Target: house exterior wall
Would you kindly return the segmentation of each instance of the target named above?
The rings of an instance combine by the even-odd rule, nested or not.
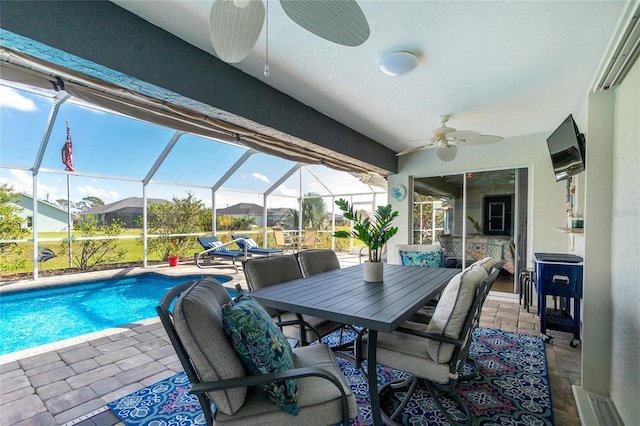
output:
[[[534,252],[551,252],[566,253],[568,248],[565,234],[560,233],[556,228],[567,226],[566,208],[566,182],[555,182],[546,139],[553,129],[547,132],[508,138],[497,144],[459,148],[456,160],[442,164],[435,154],[435,149],[422,150],[410,155],[400,157],[399,164],[400,173],[389,177],[389,187],[399,184],[405,185],[410,192],[410,177],[421,177],[446,175],[465,172],[504,168],[528,168],[530,185],[528,205],[528,222],[527,259],[531,260]],[[411,197],[407,196],[402,202],[397,202],[389,197],[389,201],[400,214],[401,219],[393,223],[399,227],[399,231],[389,243],[390,248],[400,244],[408,244],[411,234]],[[564,117],[558,117],[559,125]]]
[[[261,227],[263,227],[264,221],[264,217],[261,215],[257,215],[237,214],[229,214],[225,216],[229,216],[235,219],[243,219],[254,218],[255,220],[256,226]]]
[[[67,212],[62,210],[42,201],[38,201],[38,232],[63,232],[68,230],[68,216]],[[26,226],[29,217],[33,217],[33,198],[21,194],[18,206],[24,209],[18,215],[26,220],[24,222]]]

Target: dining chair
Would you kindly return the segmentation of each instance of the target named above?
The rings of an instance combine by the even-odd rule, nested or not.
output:
[[[274,236],[276,247],[285,251],[290,250],[296,250],[298,247],[297,242],[289,236],[285,235],[284,230],[281,228],[273,227],[272,229]]]
[[[295,255],[283,255],[275,257],[254,258],[243,262],[243,270],[248,288],[252,291],[304,277]],[[302,347],[318,339],[316,335],[323,337],[332,332],[342,328],[343,324],[312,316],[280,311],[270,308],[265,308],[271,317],[280,321],[300,320],[309,325],[302,328],[297,324],[282,327],[283,334],[288,338],[299,340]]]
[[[207,277],[195,282],[188,282],[171,288],[164,296],[156,309],[169,338],[191,384],[190,392],[198,398],[207,425],[304,424],[328,425],[341,423],[346,425],[357,416],[357,406],[355,398],[339,367],[332,351],[325,343],[291,349],[287,343],[274,348],[273,339],[285,340],[266,312],[253,300],[247,297],[231,299],[226,289],[213,278]],[[287,360],[289,367],[283,367],[285,363],[261,366],[260,373],[248,374],[246,354],[234,346],[237,339],[229,339],[228,333],[241,336],[251,323],[260,327],[250,329],[251,338],[241,343],[257,348],[248,352],[259,353],[268,361],[279,356]],[[281,393],[284,382],[290,395],[285,406]],[[230,329],[230,310],[241,327]],[[267,357],[266,351],[274,351]]]
[[[339,261],[335,252],[330,249],[313,249],[311,250],[305,250],[296,254],[301,272],[306,277],[341,268]],[[349,328],[357,333],[359,331],[348,324],[343,324],[340,330],[338,345],[332,348],[335,350],[343,350],[353,346],[353,342],[343,343],[343,332],[345,328]]]
[[[379,389],[380,394],[407,386],[404,398],[396,410],[389,416],[382,414],[388,422],[393,422],[404,410],[418,384],[422,383],[433,399],[436,405],[450,424],[459,424],[463,419],[453,417],[443,406],[436,390],[446,394],[460,407],[460,411],[464,416],[464,424],[471,424],[473,420],[470,410],[462,398],[456,393],[455,388],[467,359],[472,340],[472,334],[477,324],[484,300],[484,295],[498,275],[498,269],[493,269],[489,275],[481,266],[467,268],[452,278],[443,291],[440,299],[429,324],[423,324],[407,321],[393,333],[378,333],[376,350],[377,362],[388,367],[406,372],[412,375],[409,380],[387,383]],[[359,368],[367,355],[367,333],[360,333],[356,343],[356,364]]]
[[[443,261],[446,267],[450,266],[457,267],[461,264],[461,252],[462,254],[461,245],[461,237],[454,237],[450,234],[442,234],[437,237],[444,252],[444,257]]]
[[[298,253],[296,255],[301,273],[306,277],[333,270],[340,269],[341,267],[336,254],[332,249],[312,249],[310,250],[305,250]]]
[[[431,321],[437,305],[437,298],[422,307],[409,318],[409,321],[417,322],[427,324]],[[468,266],[467,268],[478,267],[483,267],[489,274],[495,268],[500,269],[504,263],[492,257],[486,257]],[[486,289],[486,294],[483,295],[482,303],[483,303],[492,287],[493,280]]]
[[[316,247],[317,237],[317,228],[313,227],[305,229],[304,237],[300,245],[300,249],[313,249]]]

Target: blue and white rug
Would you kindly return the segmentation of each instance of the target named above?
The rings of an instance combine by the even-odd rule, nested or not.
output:
[[[457,384],[456,390],[467,403],[474,417],[474,425],[545,426],[554,424],[544,342],[538,337],[484,328],[477,328],[469,355],[480,365],[480,378]],[[139,426],[204,425],[205,421],[196,397],[188,393],[190,384],[185,374],[181,373],[108,404],[109,408],[128,426]],[[400,419],[404,425],[449,425],[425,390],[417,389]],[[351,426],[370,425],[372,421],[369,399],[369,391],[365,377],[352,363],[338,358],[339,365],[357,399],[359,418],[351,422]],[[408,378],[408,374],[383,366],[378,366],[378,385],[394,380]],[[391,412],[398,402],[394,394],[382,399],[383,410]],[[452,401],[442,398],[443,404],[456,419],[460,416],[459,410]],[[337,343],[337,335],[327,338],[328,343]],[[404,397],[401,390],[396,396]]]

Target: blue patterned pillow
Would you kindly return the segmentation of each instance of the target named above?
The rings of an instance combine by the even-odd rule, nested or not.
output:
[[[437,267],[443,267],[443,249],[433,251],[425,252],[418,252],[400,251],[402,262],[403,265],[408,266]]]
[[[227,247],[223,245],[223,243],[219,241],[213,241],[208,244],[210,248],[213,248],[215,252],[227,252],[229,251]]]
[[[288,342],[278,327],[261,305],[248,295],[240,294],[223,307],[223,329],[240,358],[249,371],[255,375],[277,372],[295,368],[293,360],[294,355]],[[299,411],[297,383],[295,379],[283,381],[278,381],[263,385],[263,389],[267,394],[270,400],[279,406],[286,412],[292,415],[298,415]]]

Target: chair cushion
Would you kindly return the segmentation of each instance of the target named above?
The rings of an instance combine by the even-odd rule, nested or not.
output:
[[[449,364],[436,362],[426,353],[430,340],[422,337],[395,331],[391,333],[379,333],[376,346],[376,357],[378,364],[384,365],[394,369],[398,369],[410,374],[429,379],[431,381],[442,384],[448,384],[450,377],[450,371]],[[410,321],[405,321],[402,326],[406,328],[426,332],[427,325]],[[368,349],[368,335],[363,335],[362,340],[362,353],[366,356]]]
[[[224,331],[242,361],[250,372],[257,375],[278,372],[294,368],[293,354],[287,340],[268,314],[256,300],[246,294],[240,294],[232,301],[223,306],[223,317]],[[297,385],[296,380],[275,381],[262,386],[270,400],[292,415],[297,415],[299,411]]]
[[[252,239],[250,238],[245,240],[245,245],[246,243],[247,249],[259,248],[258,244]]]
[[[227,252],[229,251],[227,247],[220,241],[212,241],[208,243],[209,247],[214,249],[215,252]]]
[[[486,273],[490,272],[493,267],[494,266],[499,263],[499,260],[492,257],[486,257],[473,263],[472,265],[479,266],[483,268],[488,272]]]
[[[218,423],[231,426],[240,425],[280,426],[292,424],[301,425],[315,424],[334,425],[342,422],[341,411],[342,407],[339,390],[333,383],[318,377],[297,378],[299,397],[300,414],[294,419],[274,404],[269,401],[265,393],[258,387],[249,387],[245,404],[233,417],[220,412],[215,412],[215,419]],[[315,367],[324,369],[334,374],[340,381],[349,401],[349,418],[354,419],[358,415],[356,399],[341,371],[332,350],[325,344],[316,344],[294,349],[294,363],[296,368]]]
[[[300,268],[304,276],[310,276],[333,270],[340,269],[340,263],[334,251],[329,249],[316,249],[312,250],[307,250],[299,252],[297,256]]]
[[[247,376],[242,362],[229,342],[223,331],[222,316],[222,306],[231,300],[226,289],[215,280],[207,277],[200,280],[182,295],[175,304],[174,313],[174,322],[176,331],[202,382],[213,382],[226,379],[238,378]],[[222,391],[208,392],[209,396],[219,410],[230,415],[239,410],[244,405],[247,388],[234,388]]]
[[[403,265],[408,266],[437,267],[443,267],[443,251],[444,250],[440,249],[432,251],[424,252],[400,251],[401,260]]]
[[[248,287],[252,291],[267,287],[284,282],[298,279],[303,277],[295,255],[284,255],[282,256],[263,258],[256,258],[243,262],[243,270]],[[277,315],[278,311],[272,308],[265,308],[272,317]]]
[[[453,277],[443,291],[427,329],[429,333],[440,335],[455,339],[459,338],[480,284],[487,277],[486,272],[478,268],[469,268]],[[432,359],[439,363],[447,363],[451,360],[455,348],[454,345],[433,340],[429,340],[427,346],[428,353]]]

